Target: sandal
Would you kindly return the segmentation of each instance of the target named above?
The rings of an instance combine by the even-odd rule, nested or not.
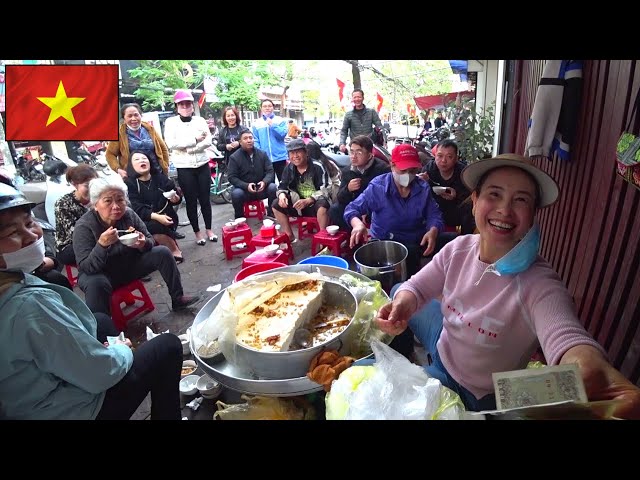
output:
[[[184,262],[184,260],[183,256],[175,256],[173,257],[176,262],[176,264],[180,264]]]
[[[218,240],[218,236],[216,234],[212,234],[214,235],[209,236],[209,240],[212,242],[217,242]]]
[[[206,240],[204,239],[200,239],[196,241],[197,245],[204,246],[206,244]]]

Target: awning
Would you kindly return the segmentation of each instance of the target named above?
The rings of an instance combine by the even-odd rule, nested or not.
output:
[[[463,100],[475,99],[475,91],[463,91],[461,92],[455,92],[444,94],[435,95],[418,97],[414,97],[414,101],[420,110],[437,109],[445,107],[448,103],[457,101],[459,95],[462,101]]]
[[[448,60],[453,73],[460,75],[460,81],[464,82],[468,79],[467,75],[468,69],[468,60]]]

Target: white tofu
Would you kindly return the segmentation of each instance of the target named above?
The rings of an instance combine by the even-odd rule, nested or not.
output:
[[[240,318],[236,330],[236,340],[247,346],[262,351],[288,351],[295,331],[316,316],[323,302],[323,291],[324,281],[312,280],[295,285],[305,285],[302,289],[282,291],[252,311]]]

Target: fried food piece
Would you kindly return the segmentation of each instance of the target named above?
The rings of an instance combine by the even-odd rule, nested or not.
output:
[[[312,360],[307,376],[308,378],[316,383],[323,385],[325,391],[330,392],[332,382],[356,360],[348,356],[341,356],[337,350],[326,350],[316,355]]]

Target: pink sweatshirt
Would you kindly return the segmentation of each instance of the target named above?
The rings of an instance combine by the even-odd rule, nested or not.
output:
[[[556,365],[568,349],[578,345],[593,345],[606,355],[604,350],[586,331],[577,317],[573,301],[567,289],[551,266],[540,255],[528,270],[519,274],[498,276],[488,272],[479,280],[489,264],[479,261],[479,235],[463,235],[451,241],[424,267],[400,287],[398,291],[408,290],[415,295],[420,306],[442,295],[443,330],[437,345],[440,357],[449,374],[478,398],[494,392],[491,373],[525,368],[539,341],[549,365]]]

